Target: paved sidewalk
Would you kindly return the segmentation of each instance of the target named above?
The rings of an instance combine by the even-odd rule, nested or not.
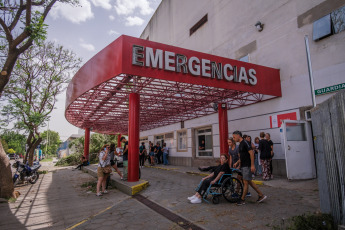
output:
[[[196,168],[173,166],[161,166],[157,168],[145,167],[141,169],[142,178],[150,182],[150,186],[137,197],[128,196],[114,189],[102,197],[96,197],[95,193],[87,192],[86,188],[80,187],[84,182],[97,181],[90,174],[79,171],[72,171],[72,167],[62,168],[51,168],[47,167],[49,173],[40,175],[39,179],[35,185],[25,185],[15,188],[22,193],[15,203],[0,203],[0,229],[149,229],[218,229],[270,229],[274,225],[279,225],[283,219],[309,212],[316,212],[319,208],[319,201],[316,180],[307,181],[289,182],[285,179],[276,179],[267,182],[259,188],[269,197],[263,204],[255,204],[256,196],[254,191],[250,190],[254,196],[246,199],[246,205],[239,207],[226,201],[222,198],[219,205],[205,203],[199,204],[190,204],[186,198],[195,193],[194,189],[202,177],[197,174],[191,174],[186,172],[199,172]]]

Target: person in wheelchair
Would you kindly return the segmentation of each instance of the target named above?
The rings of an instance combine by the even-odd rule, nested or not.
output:
[[[202,201],[202,197],[210,185],[211,184],[212,185],[216,183],[222,176],[223,174],[227,174],[231,173],[231,171],[228,162],[228,156],[224,154],[225,155],[221,155],[220,160],[220,164],[209,176],[202,178],[202,182],[203,181],[199,189],[196,193],[196,194],[188,198],[189,201],[194,204],[203,202]]]

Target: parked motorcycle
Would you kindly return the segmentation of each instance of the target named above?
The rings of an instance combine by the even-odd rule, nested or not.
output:
[[[14,168],[16,168],[16,171],[13,177],[13,182],[15,187],[21,180],[22,182],[27,181],[32,184],[35,184],[37,181],[39,177],[38,169],[42,166],[38,163],[34,164],[31,168],[28,164],[24,164],[19,161],[17,161],[11,166]]]

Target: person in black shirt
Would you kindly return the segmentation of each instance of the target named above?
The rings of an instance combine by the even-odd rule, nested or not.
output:
[[[149,146],[150,150],[149,154],[150,158],[150,165],[153,166],[154,166],[155,162],[154,158],[155,154],[155,146],[154,148],[153,143],[150,143],[150,148]]]
[[[233,138],[235,141],[240,143],[239,148],[240,159],[234,166],[235,168],[239,164],[240,166],[243,178],[243,185],[244,183],[243,193],[241,198],[238,202],[237,205],[244,205],[245,203],[245,198],[248,192],[248,185],[249,185],[257,192],[259,196],[257,200],[258,204],[259,203],[266,199],[268,197],[264,195],[263,194],[252,180],[252,175],[255,171],[254,157],[254,153],[250,145],[243,139],[242,134],[240,131],[236,131],[234,132],[233,133]]]
[[[215,170],[215,171],[208,176],[203,178],[202,179],[203,182],[198,190],[194,196],[188,197],[188,201],[189,199],[191,203],[201,203],[202,201],[202,197],[206,191],[210,184],[214,184],[220,179],[223,174],[229,174],[230,172],[230,168],[228,162],[228,156],[224,155],[221,155],[220,159],[221,163]]]
[[[205,140],[201,140],[201,143],[199,145],[199,150],[205,150]]]
[[[263,180],[269,180],[271,177],[271,173],[270,166],[272,149],[269,143],[265,138],[265,134],[266,133],[262,132],[260,134],[259,146],[260,154],[260,160],[262,167],[262,172]]]
[[[160,144],[158,141],[156,146],[155,153],[156,151],[157,164],[162,164],[162,158],[161,160],[162,155],[162,151],[160,145]]]
[[[128,172],[128,142],[125,137],[121,137],[120,141],[123,143],[124,143],[123,152],[123,180],[127,180]]]

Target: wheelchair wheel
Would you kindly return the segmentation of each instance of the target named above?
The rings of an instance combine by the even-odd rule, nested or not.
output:
[[[219,204],[220,198],[219,200],[219,196],[213,196],[212,199],[212,203],[215,204]]]
[[[243,186],[240,180],[236,178],[232,177],[229,177],[224,180],[222,184],[222,194],[225,199],[229,202],[234,203],[238,201],[241,197],[243,193]]]

